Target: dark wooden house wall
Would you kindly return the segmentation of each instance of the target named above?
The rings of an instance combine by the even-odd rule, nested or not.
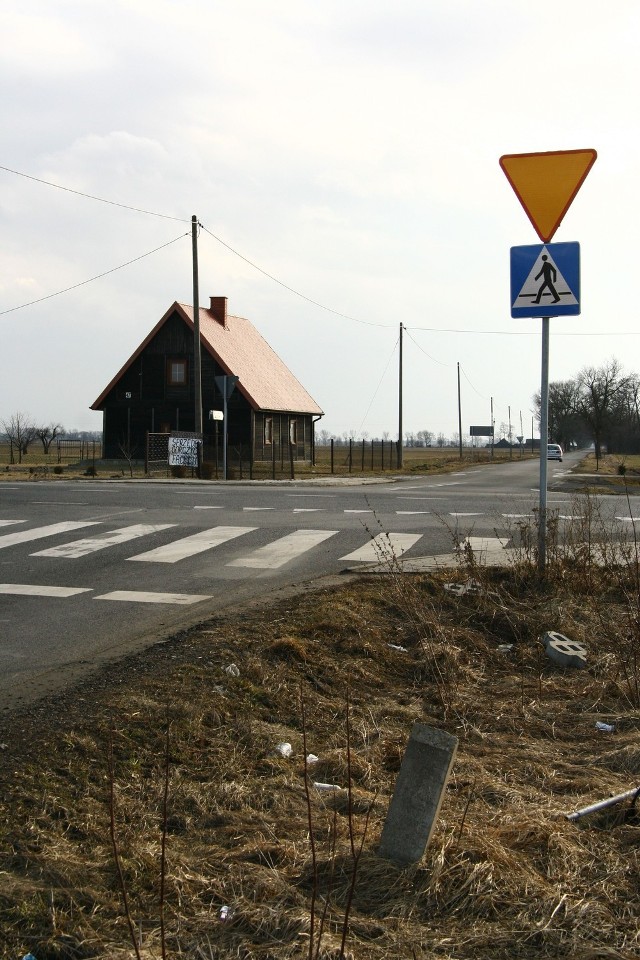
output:
[[[193,333],[178,314],[173,313],[108,394],[103,403],[104,457],[120,458],[128,451],[137,459],[144,459],[146,432],[161,432],[175,430],[194,431],[195,426]],[[310,460],[312,456],[313,419],[311,415],[262,411],[255,411],[237,388],[227,402],[227,424],[229,445],[236,447],[255,460],[271,461],[274,455],[272,445],[264,442],[265,418],[272,417],[276,461],[281,462],[290,458],[289,443],[291,421],[296,420],[296,442],[292,448],[295,460]],[[215,384],[215,377],[226,373],[204,349],[201,358],[201,369],[203,404],[203,424],[205,445],[212,448],[215,443],[215,422],[208,419],[209,409],[223,410],[223,399]],[[169,385],[166,365],[172,360],[186,360],[188,372],[187,384],[183,386]]]

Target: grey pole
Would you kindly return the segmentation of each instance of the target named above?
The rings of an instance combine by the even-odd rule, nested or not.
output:
[[[491,436],[491,456],[493,459],[494,453],[494,422],[493,401],[493,397],[490,398],[491,408],[491,427],[492,431]]]
[[[549,318],[542,318],[542,352],[541,375],[540,444],[540,475],[538,553],[538,571],[544,577],[546,565],[547,498],[547,487],[548,465],[547,459],[548,425],[549,373]]]
[[[197,238],[198,224],[197,215],[192,215],[192,251],[193,273],[193,299],[194,321],[194,382],[195,404],[195,431],[201,438],[203,434],[202,380],[201,369],[200,329],[199,308],[198,252],[197,245]]]
[[[461,407],[460,371],[460,365],[458,361],[457,366],[457,379],[458,401],[458,413],[459,435],[459,456],[461,460],[463,456],[462,443],[462,430]]]
[[[226,374],[223,378],[224,382],[223,399],[223,480],[227,481],[227,455],[228,435],[227,412],[227,378]]]
[[[403,446],[402,442],[403,430],[403,325],[400,321],[399,340],[399,415],[398,438],[397,466],[400,470],[403,466]]]

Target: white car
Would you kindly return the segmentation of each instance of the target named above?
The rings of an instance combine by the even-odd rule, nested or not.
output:
[[[547,447],[547,459],[557,460],[562,462],[563,458],[563,452],[562,447],[558,444],[554,444],[550,443]]]

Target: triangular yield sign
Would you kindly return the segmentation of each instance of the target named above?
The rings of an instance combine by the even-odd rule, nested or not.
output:
[[[500,164],[539,237],[544,242],[549,242],[553,236],[597,157],[595,149],[576,150],[506,155],[500,158]]]

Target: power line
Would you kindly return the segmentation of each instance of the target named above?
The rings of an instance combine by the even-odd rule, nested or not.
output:
[[[460,369],[467,382],[476,393],[479,396],[486,401],[488,398],[479,392],[471,382],[464,369],[461,365]]]
[[[364,424],[382,383],[386,375],[390,362],[394,355],[399,343],[400,337],[398,336],[394,345],[394,347],[388,359],[381,377],[367,408],[359,428],[358,433],[361,433]]]
[[[240,253],[220,238],[214,234],[206,227],[202,224],[199,224],[205,232],[235,255],[268,278],[307,302],[337,316],[360,324],[388,329],[393,327],[389,324],[382,324],[364,320],[345,314],[327,306],[309,297],[288,285],[274,276]]]
[[[409,329],[435,333],[456,334],[466,334],[512,336],[540,336],[540,332],[536,330],[530,331],[492,330],[470,329],[446,328],[431,328],[414,326],[410,327],[405,327],[405,331]],[[596,336],[636,336],[640,335],[640,330],[631,331],[605,332],[586,332],[582,330],[575,332],[552,331],[552,336],[556,337],[565,336],[573,337]]]
[[[98,275],[58,291],[29,302],[7,309],[0,311],[0,316],[4,315],[47,300],[78,288],[117,271],[157,252],[167,247],[190,234],[185,233],[162,245],[125,263],[110,269]]]
[[[407,327],[404,327],[405,331],[414,344],[418,347],[419,350],[425,354],[431,361],[443,366],[447,367],[451,367],[452,365],[439,360],[433,357],[424,350],[421,346],[409,332]],[[415,329],[421,329],[419,328],[412,328]]]
[[[155,212],[114,201],[90,194],[43,179],[0,165],[0,170],[13,174],[20,177],[89,199],[106,204],[160,218],[173,220],[179,222],[192,222],[186,219]]]

